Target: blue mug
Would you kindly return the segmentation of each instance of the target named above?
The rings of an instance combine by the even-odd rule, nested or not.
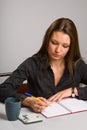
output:
[[[20,99],[13,97],[8,97],[5,101],[5,107],[7,118],[9,121],[14,121],[18,119],[20,113],[21,107],[21,103]]]

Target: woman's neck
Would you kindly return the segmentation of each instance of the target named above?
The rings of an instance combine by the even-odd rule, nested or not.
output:
[[[65,60],[64,59],[62,60],[50,61],[50,65],[53,67],[60,67],[65,66]]]

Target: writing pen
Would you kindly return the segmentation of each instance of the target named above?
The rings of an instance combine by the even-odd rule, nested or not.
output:
[[[27,92],[25,92],[25,95],[29,97],[32,97],[33,96],[35,100],[39,101],[40,102],[44,102],[42,100],[37,97],[35,97],[31,94]]]
[[[33,95],[27,92],[25,92],[25,95],[31,97]]]

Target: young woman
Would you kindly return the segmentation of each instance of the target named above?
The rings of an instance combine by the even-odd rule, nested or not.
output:
[[[87,98],[87,87],[80,87],[80,83],[82,83],[87,84],[87,67],[86,63],[82,60],[79,48],[78,36],[76,27],[72,20],[71,20],[67,18],[61,18],[56,20],[50,25],[45,34],[42,45],[39,51],[31,57],[30,57],[23,62],[12,74],[5,82],[0,85],[0,99],[3,99],[3,101],[8,97],[12,96],[20,98],[24,106],[30,107],[36,112],[41,112],[44,108],[48,106],[48,101],[54,101],[58,102],[64,98],[71,97],[69,96],[76,97],[86,100]],[[27,84],[29,87],[29,92],[34,96],[28,97],[25,95],[17,93],[18,87],[22,84],[24,80],[27,80]],[[37,100],[36,100],[35,96],[36,97],[40,98],[41,102]]]

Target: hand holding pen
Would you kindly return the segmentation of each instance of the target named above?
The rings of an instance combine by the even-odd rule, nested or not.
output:
[[[22,104],[25,106],[30,107],[34,110],[32,111],[38,112],[42,112],[46,106],[47,107],[49,105],[47,100],[45,98],[41,97],[35,97],[31,94],[26,92],[25,94],[27,97],[23,100]]]
[[[41,98],[35,97],[31,94],[27,92],[25,92],[25,95],[29,97],[32,97],[36,100],[40,102],[43,102],[43,100],[39,99]]]

